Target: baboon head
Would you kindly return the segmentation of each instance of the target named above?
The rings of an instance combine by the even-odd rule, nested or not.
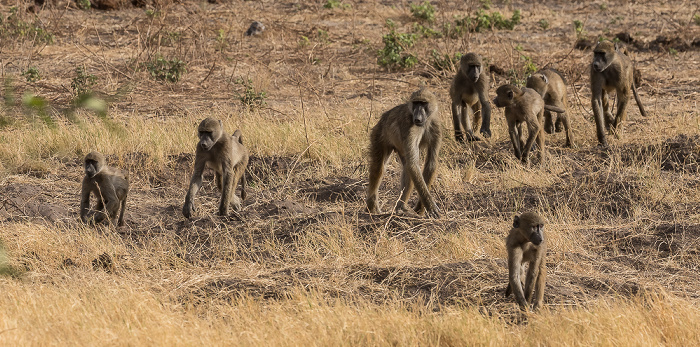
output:
[[[460,58],[460,68],[462,72],[466,74],[470,81],[476,82],[478,81],[483,67],[481,58],[478,54],[474,53],[468,53]]]
[[[511,106],[514,102],[514,98],[522,94],[522,90],[518,86],[510,84],[512,85],[503,85],[499,87],[496,91],[497,95],[493,102],[497,107],[506,107]]]
[[[591,66],[595,72],[601,72],[605,70],[613,61],[615,55],[615,51],[616,47],[612,42],[608,41],[603,41],[598,43],[594,50],[594,58]]]
[[[536,73],[527,78],[526,87],[533,89],[541,95],[543,95],[546,89],[548,84],[548,80],[547,76],[541,73]]]
[[[104,157],[101,153],[93,151],[86,155],[84,162],[85,172],[88,177],[92,178],[100,172],[101,172],[104,167],[105,163]]]
[[[223,131],[222,121],[211,118],[207,118],[201,122],[198,128],[198,135],[200,140],[198,146],[199,144],[203,150],[207,151],[212,148],[215,143],[218,142],[222,135]]]
[[[417,126],[423,126],[431,115],[437,111],[437,100],[434,94],[424,87],[412,94],[408,103],[412,116],[413,124]]]
[[[527,239],[535,245],[539,245],[544,241],[543,235],[544,221],[538,214],[531,212],[525,212],[519,216],[515,215],[513,223],[513,228],[518,229],[523,237]]]

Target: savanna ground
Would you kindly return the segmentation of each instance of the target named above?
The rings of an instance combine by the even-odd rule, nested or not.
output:
[[[697,345],[700,339],[700,182],[700,125],[698,110],[700,14],[694,1],[542,1],[435,1],[433,22],[415,17],[408,1],[136,1],[94,1],[91,10],[78,9],[86,2],[47,1],[42,5],[23,1],[1,0],[0,39],[4,100],[0,122],[0,238],[4,245],[0,283],[0,339],[6,345],[193,345],[501,345],[538,344]],[[460,146],[453,139],[447,91],[455,70],[446,57],[470,51],[481,53],[492,67],[491,98],[497,85],[522,82],[536,68],[555,67],[567,77],[570,118],[578,148],[565,149],[563,132],[546,136],[549,162],[524,167],[513,156],[502,111],[494,108],[490,140]],[[439,96],[444,139],[433,193],[443,214],[435,221],[410,215],[368,215],[364,208],[368,132],[382,112],[403,101],[422,82]],[[215,215],[218,196],[211,172],[197,200],[198,214],[188,222],[180,212],[192,167],[196,124],[208,116],[222,119],[229,134],[239,127],[252,156],[248,170],[249,195],[239,216],[222,218]],[[642,118],[633,100],[621,139],[610,138],[610,149],[597,148],[589,98],[590,43],[600,37],[623,39],[642,77],[639,87],[649,118]],[[507,274],[504,238],[515,213],[535,210],[547,218],[548,278],[544,310],[524,317],[504,291]],[[107,155],[108,162],[131,173],[126,226],[118,228],[85,226],[78,220],[82,157],[94,149]],[[391,34],[386,20],[393,20],[395,33],[416,33],[415,44],[405,49],[416,58],[411,68],[378,66],[383,35]],[[522,17],[512,30],[482,28],[476,33],[474,22],[456,31],[460,19],[499,12],[508,20],[517,9]],[[392,159],[380,191],[384,211],[389,211],[399,194],[399,165]],[[260,37],[242,36],[253,19],[263,22],[267,29]]]

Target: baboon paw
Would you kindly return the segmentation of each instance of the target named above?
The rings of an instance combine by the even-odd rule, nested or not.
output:
[[[491,132],[487,130],[481,130],[480,132],[484,138],[490,138],[491,136]]]

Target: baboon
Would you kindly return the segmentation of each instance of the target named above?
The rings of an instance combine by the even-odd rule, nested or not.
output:
[[[497,96],[493,101],[496,107],[505,107],[505,115],[507,122],[510,136],[514,149],[515,156],[525,164],[528,163],[529,152],[536,138],[537,140],[537,145],[540,151],[540,162],[545,162],[545,155],[543,129],[541,125],[543,120],[544,109],[562,114],[565,110],[555,106],[545,105],[541,96],[534,90],[526,87],[522,88],[515,85],[502,85],[496,90]],[[528,130],[528,135],[527,142],[523,141],[522,123],[526,123]]]
[[[567,91],[564,78],[558,71],[551,69],[545,69],[530,76],[527,80],[526,87],[533,89],[541,95],[546,105],[552,105],[568,111]],[[554,116],[551,111],[545,109],[544,116],[544,131],[549,134],[556,132],[566,131],[566,147],[574,147],[572,132],[566,112],[557,114],[554,122]]]
[[[642,116],[646,118],[646,113],[641,102],[634,83],[632,62],[626,55],[619,51],[616,45],[609,41],[602,41],[595,46],[593,61],[591,65],[591,100],[596,126],[597,137],[600,145],[608,147],[605,130],[613,132],[619,139],[622,123],[626,118],[626,111],[631,89]],[[617,115],[613,118],[608,94],[614,90],[617,94]]]
[[[241,210],[241,200],[246,199],[246,179],[244,174],[249,158],[248,152],[242,142],[242,136],[240,130],[236,130],[232,136],[226,135],[221,121],[211,118],[207,118],[198,125],[199,142],[196,147],[194,169],[182,212],[186,218],[190,218],[195,209],[193,201],[202,183],[202,177],[205,167],[211,167],[215,172],[215,179],[217,187],[222,193],[219,206],[219,215],[227,216],[229,212],[229,206],[232,200],[236,211]],[[241,199],[236,196],[235,191],[240,179],[241,182]]]
[[[460,58],[460,66],[455,76],[450,89],[450,95],[452,102],[451,106],[455,135],[455,139],[460,142],[464,142],[466,133],[466,139],[470,141],[481,140],[475,135],[472,127],[477,125],[481,118],[481,124],[480,133],[487,137],[491,137],[490,125],[491,109],[488,97],[489,83],[489,74],[485,72],[481,57],[475,53],[469,53]],[[474,122],[472,125],[472,118]]]
[[[439,119],[436,114],[438,109],[437,100],[434,94],[425,88],[421,88],[410,96],[409,101],[383,113],[371,132],[369,152],[370,159],[369,180],[366,203],[370,213],[380,213],[377,204],[377,193],[387,160],[395,150],[403,166],[402,181],[402,193],[395,209],[408,210],[406,204],[415,184],[419,197],[419,201],[414,209],[419,215],[427,210],[427,215],[434,218],[439,218],[439,210],[429,191],[430,186],[433,182],[437,166],[438,154],[441,143],[441,127]],[[420,161],[420,151],[426,151],[424,168],[421,176]]]
[[[91,193],[96,196],[97,203],[95,208],[94,219],[95,223],[100,223],[107,219],[112,223],[117,217],[117,213],[119,213],[117,225],[124,226],[124,216],[126,200],[129,188],[129,175],[126,171],[110,167],[105,164],[105,158],[101,153],[93,151],[85,156],[84,163],[85,176],[82,182],[81,195],[80,217],[83,222],[87,223],[90,206]]]
[[[245,33],[245,36],[252,36],[262,34],[265,29],[265,25],[262,23],[258,21],[253,21],[250,26]]]
[[[533,306],[536,311],[542,304],[544,293],[546,277],[546,241],[543,234],[544,220],[537,214],[533,212],[526,212],[514,217],[513,226],[506,240],[506,245],[508,256],[509,282],[505,294],[506,298],[513,292],[520,309],[526,311],[529,307],[530,302]],[[528,266],[527,275],[525,276],[525,266],[526,262]],[[523,277],[525,277],[525,287],[523,292]],[[533,299],[533,288],[534,290],[534,302]]]

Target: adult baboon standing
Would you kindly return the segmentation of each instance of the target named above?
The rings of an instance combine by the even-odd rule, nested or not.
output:
[[[424,87],[412,94],[408,102],[397,106],[382,114],[381,118],[372,130],[370,137],[369,160],[370,158],[369,179],[366,204],[370,213],[380,213],[377,204],[377,193],[386,162],[391,154],[395,151],[398,155],[403,166],[402,181],[402,193],[395,209],[407,210],[406,203],[415,185],[419,196],[419,201],[414,210],[421,215],[425,209],[428,215],[435,218],[439,218],[439,210],[429,190],[434,179],[441,140],[441,128],[437,112],[437,100],[434,94]],[[425,163],[421,176],[420,161],[420,151],[426,151]]]

